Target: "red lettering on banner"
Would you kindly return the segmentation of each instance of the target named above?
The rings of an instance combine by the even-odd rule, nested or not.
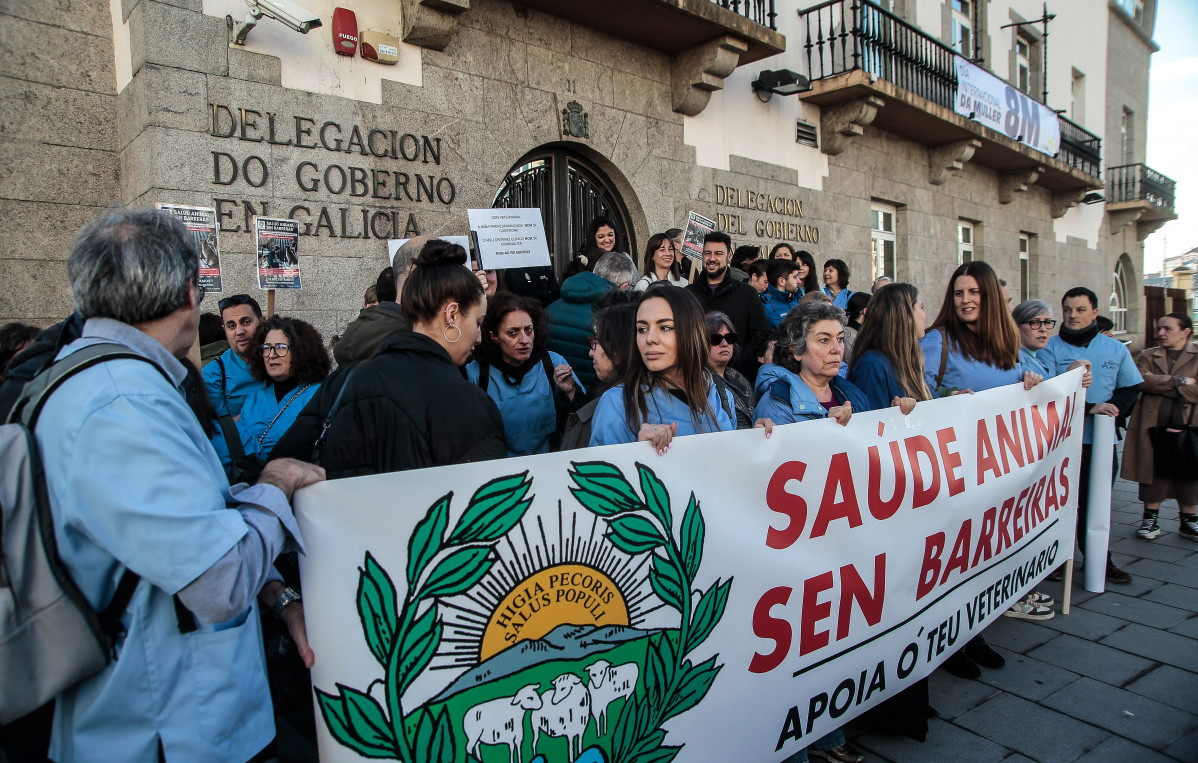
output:
[[[998,525],[999,535],[995,550],[995,554],[1001,554],[1003,550],[1011,545],[1011,539],[1009,531],[1009,524],[1015,500],[1014,498],[1008,497],[1003,503],[999,512]]]
[[[812,526],[810,538],[818,538],[826,534],[829,524],[834,520],[847,519],[851,528],[862,526],[862,519],[856,495],[847,453],[837,453],[831,458],[827,480],[819,509]],[[841,500],[836,500],[839,494]]]
[[[881,620],[885,590],[885,553],[876,555],[874,562],[874,585],[872,595],[854,565],[845,565],[841,567],[841,592],[837,628],[837,640],[842,640],[849,635],[853,601],[857,604],[868,624],[875,625]]]
[[[992,556],[992,542],[995,525],[996,507],[990,507],[983,512],[978,540],[971,566],[977,566],[980,561],[988,561]]]
[[[1027,408],[1020,408],[1019,414],[1021,425],[1020,429],[1025,447],[1024,451],[1027,464],[1033,463],[1033,449],[1030,431],[1031,429],[1028,421]]]
[[[969,568],[970,541],[972,533],[972,523],[971,519],[966,519],[961,525],[947,564],[945,565],[939,583],[944,584],[953,570],[958,570],[964,574]]]
[[[1060,422],[1056,409],[1055,401],[1050,401],[1047,405],[1046,415],[1041,415],[1040,406],[1032,407],[1032,419],[1036,440],[1038,458],[1043,459],[1045,455],[1055,449],[1059,438]]]
[[[1001,416],[996,417],[998,444],[1003,467],[1003,474],[1009,473],[1012,468],[1008,459],[1008,455],[1012,455],[1019,467],[1023,467],[1025,463],[1021,442],[1019,436],[1016,413],[1011,411],[1011,426],[1010,431]]]
[[[928,438],[922,435],[906,438],[905,444],[912,475],[913,492],[912,499],[912,508],[919,508],[930,504],[936,497],[940,488],[940,475],[937,462],[936,452]],[[929,483],[924,481],[924,474],[919,459],[919,454],[925,455],[929,461]]]
[[[1020,493],[1015,504],[1011,519],[1012,529],[1012,545],[1019,542],[1023,536],[1026,519],[1026,514],[1027,502],[1024,498],[1030,498],[1031,490],[1026,486]]]
[[[829,630],[815,631],[816,624],[830,616],[831,610],[831,601],[821,603],[817,601],[820,594],[831,589],[834,584],[834,575],[831,570],[804,581],[803,587],[802,610],[800,629],[800,655],[805,655],[829,644]]]
[[[1032,499],[1029,503],[1029,512],[1031,521],[1028,527],[1028,531],[1037,526],[1047,517],[1047,512],[1043,510],[1041,500],[1044,494],[1047,477],[1042,477],[1037,483],[1033,492]]]
[[[991,441],[985,420],[979,419],[977,425],[977,482],[979,486],[985,483],[985,472],[992,472],[995,477],[1000,477],[1004,475],[1000,469],[993,445]]]
[[[769,612],[774,605],[786,605],[793,589],[789,587],[775,587],[764,594],[754,608],[752,624],[754,634],[758,637],[775,641],[775,647],[769,654],[754,653],[749,666],[749,671],[755,673],[769,672],[781,664],[790,648],[792,637],[792,628],[787,620],[773,617]]]
[[[771,477],[767,486],[766,503],[770,509],[789,518],[790,522],[783,530],[770,526],[767,531],[766,544],[769,548],[782,549],[790,547],[802,535],[807,515],[807,505],[803,498],[786,490],[787,483],[791,480],[801,482],[805,474],[806,464],[798,461],[792,461],[781,464]]]
[[[940,459],[943,466],[950,496],[955,496],[965,489],[964,479],[957,476],[956,472],[961,466],[962,461],[959,452],[949,451],[949,445],[956,442],[955,430],[950,427],[936,431],[937,439],[939,446]]]
[[[932,591],[939,577],[941,567],[940,556],[944,549],[946,535],[942,532],[937,532],[926,537],[923,562],[919,579],[917,585],[917,591],[916,600],[918,601]]]
[[[1046,482],[1044,513],[1046,518],[1052,512],[1059,510],[1060,506],[1057,496],[1056,481],[1056,468],[1054,467]]]
[[[869,446],[868,505],[870,514],[877,520],[886,520],[895,514],[901,506],[906,491],[906,469],[901,457],[899,441],[892,441],[889,445],[891,454],[895,485],[892,497],[884,501],[880,496],[882,468],[878,446]]]
[[[1060,493],[1058,498],[1060,506],[1067,506],[1069,497],[1069,480],[1066,472],[1069,462],[1069,458],[1067,457],[1062,460],[1060,468]]]

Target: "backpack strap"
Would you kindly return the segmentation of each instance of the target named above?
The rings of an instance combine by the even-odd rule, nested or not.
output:
[[[62,384],[74,375],[102,362],[118,359],[129,359],[142,361],[152,366],[175,388],[175,383],[165,371],[150,359],[117,343],[105,342],[85,347],[56,362],[30,382],[23,391],[10,417],[10,421],[21,421],[29,430],[33,429],[49,396]]]
[[[241,441],[240,434],[231,416],[221,416],[216,418],[216,422],[220,428],[230,456],[231,462],[235,462],[245,455]]]
[[[227,411],[227,376],[226,367],[223,358],[223,353],[217,356],[216,360],[220,368],[221,382],[221,397],[222,403]]]
[[[486,361],[478,360],[479,375],[477,384],[485,393],[488,389],[489,383],[489,365]],[[550,372],[550,377],[552,380],[552,375]]]
[[[717,389],[719,400],[724,411],[729,417],[735,426],[736,421],[736,417],[728,401],[729,389],[728,382],[718,374],[712,374],[713,381]]]
[[[327,414],[322,422],[321,429],[317,439],[314,443],[311,462],[320,466],[320,459],[334,416],[339,409],[341,400],[348,386],[353,373],[357,367],[357,364],[352,364],[346,368],[344,379]]]
[[[936,387],[941,388],[946,369],[948,357],[948,337],[945,328],[942,327],[937,330],[941,333],[942,339],[942,347],[938,374],[936,378]]]

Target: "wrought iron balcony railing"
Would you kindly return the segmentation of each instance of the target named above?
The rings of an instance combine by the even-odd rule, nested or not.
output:
[[[830,0],[801,12],[805,27],[805,50],[810,81],[818,81],[856,70],[861,70],[893,84],[952,111],[958,86],[954,59],[958,52],[900,18],[866,0]],[[1101,139],[1065,118],[1060,117],[1061,147],[1057,158],[1069,166],[1093,177],[1101,177]]]
[[[1131,201],[1146,201],[1170,213],[1174,212],[1175,190],[1176,182],[1143,164],[1139,163],[1109,168],[1107,172],[1107,201],[1113,203]]]
[[[717,5],[730,10],[771,29],[776,30],[776,21],[775,0],[710,0]]]

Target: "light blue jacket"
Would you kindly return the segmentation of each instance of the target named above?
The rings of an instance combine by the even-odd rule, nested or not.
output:
[[[1086,391],[1086,403],[1090,405],[1109,402],[1117,388],[1132,387],[1141,383],[1143,378],[1127,348],[1119,341],[1099,333],[1084,347],[1073,345],[1056,336],[1050,338],[1045,348],[1038,353],[1044,365],[1054,375],[1062,374],[1074,361],[1081,359],[1091,361],[1092,385]],[[1092,416],[1086,415],[1082,443],[1092,444]]]
[[[776,425],[786,424],[826,417],[828,412],[820,403],[815,394],[797,374],[775,364],[766,364],[759,369],[755,389],[758,401],[754,413],[754,419],[769,418]],[[830,385],[840,403],[851,401],[853,412],[859,412],[872,409],[868,399],[861,390],[846,380],[838,376],[831,380]]]
[[[487,393],[497,405],[503,419],[506,445],[509,456],[521,456],[549,452],[551,437],[557,427],[557,413],[554,400],[556,386],[550,380],[539,362],[526,372],[519,384],[513,385],[505,378],[501,369],[494,365],[489,367]],[[466,366],[467,378],[473,383],[478,384],[480,367],[476,360]],[[568,363],[564,357],[550,350],[549,357],[552,366]],[[576,395],[585,395],[585,389],[575,373]]]
[[[869,350],[854,360],[852,367],[848,374],[848,381],[857,387],[866,398],[871,409],[879,409],[891,406],[894,397],[912,397],[912,393],[902,387],[894,371],[891,362],[877,350]],[[935,390],[930,389],[933,398],[937,397]]]
[[[854,292],[846,288],[841,290],[837,295],[833,296],[829,287],[823,287],[822,291],[828,296],[833,298],[833,304],[843,310],[847,311],[848,302]]]
[[[1024,371],[1029,371],[1042,375],[1046,380],[1053,377],[1058,374],[1051,371],[1044,365],[1037,352],[1022,346],[1020,349],[1020,361]]]
[[[320,388],[320,383],[300,384],[278,402],[273,385],[261,386],[250,392],[245,401],[240,418],[237,422],[244,452],[248,455],[257,455],[268,458],[277,442],[295,421],[299,414]]]
[[[929,330],[920,342],[924,357],[924,369],[925,379],[929,387],[934,389],[938,386],[969,390],[977,392],[1022,381],[1023,366],[1018,362],[1013,369],[1005,370],[981,361],[971,359],[962,354],[950,341],[945,373],[942,382],[937,386],[936,378],[939,370],[943,349],[943,333],[939,330]]]
[[[736,426],[734,413],[730,415],[729,411],[735,410],[730,390],[726,392],[724,401],[720,400],[717,384],[713,380],[708,387],[708,403],[716,419],[701,417],[696,427],[690,407],[674,396],[659,388],[650,389],[647,398],[648,417],[645,423],[660,424],[678,423],[677,436],[735,430]],[[591,446],[633,442],[637,440],[638,433],[629,427],[626,420],[623,400],[624,386],[620,384],[608,390],[601,396],[592,420]]]
[[[251,392],[266,386],[252,377],[248,365],[232,348],[221,354],[218,359],[205,365],[202,371],[206,389],[218,416],[237,416],[241,413],[245,400]]]

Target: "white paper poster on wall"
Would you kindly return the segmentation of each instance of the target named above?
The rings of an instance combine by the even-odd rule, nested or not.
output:
[[[954,56],[958,85],[954,104],[956,113],[978,122],[1032,148],[1054,157],[1060,151],[1060,126],[1058,116],[1055,112],[991,73],[960,56]]]
[[[391,239],[387,240],[388,251],[389,255],[389,263],[393,266],[396,253],[400,247],[406,243],[411,239],[405,238],[403,239]],[[470,242],[468,236],[436,236],[436,238],[462,246],[470,255]]]
[[[678,438],[664,457],[637,443],[325,482],[296,493],[296,513],[308,552],[301,559],[308,635],[318,658],[312,670],[321,761],[388,759],[432,763],[696,761],[780,761],[927,675],[1072,553],[1084,402],[1080,369],[1025,391],[1018,385],[918,404],[909,417],[894,408],[854,414],[846,428],[826,419],[777,427],[771,438],[750,430]]]
[[[470,229],[475,235],[483,268],[490,270],[496,269],[551,266],[541,210],[533,208],[518,208],[514,209],[468,209]]]

